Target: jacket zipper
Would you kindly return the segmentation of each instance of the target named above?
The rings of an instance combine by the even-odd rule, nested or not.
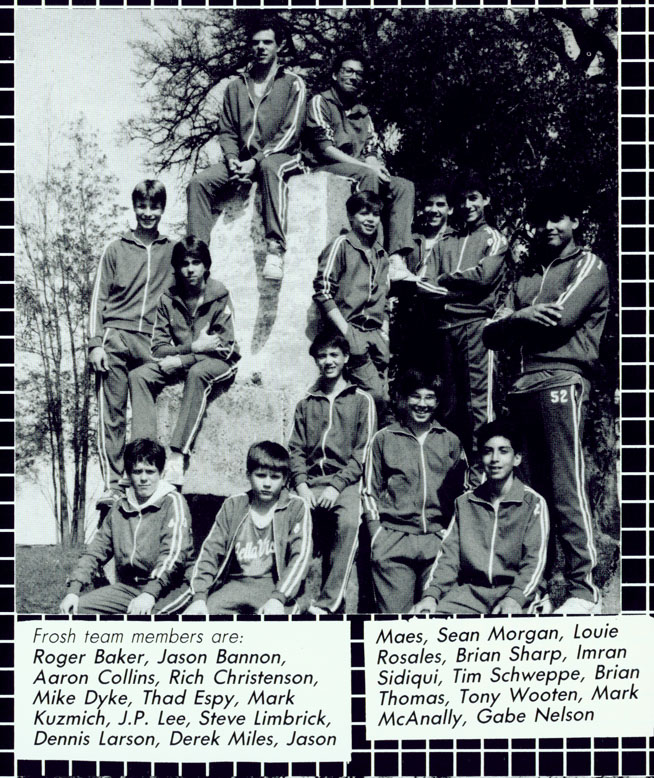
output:
[[[132,553],[130,557],[130,565],[133,565],[136,548],[136,540],[137,536],[141,523],[142,518],[142,514],[139,509],[139,518],[133,538],[133,548]]]
[[[148,289],[150,281],[151,271],[151,249],[152,243],[146,247],[147,257],[146,282],[145,286],[142,306],[141,313],[139,321],[139,332],[142,332],[142,326],[145,310],[146,303],[148,294]]]
[[[277,573],[277,582],[280,583],[281,579],[278,563],[277,544],[275,528],[276,509],[273,513],[272,524],[272,529],[274,552],[273,556],[274,560],[275,569]]]
[[[425,513],[427,493],[426,472],[426,466],[424,456],[424,449],[423,442],[416,438],[419,444],[420,450],[420,455],[422,471],[423,493],[423,501],[421,514],[423,526],[423,531],[427,533],[426,517]],[[428,432],[424,439],[426,440],[430,432]]]
[[[230,541],[230,544],[228,548],[222,563],[219,569],[216,574],[216,581],[220,579],[229,560],[234,546],[236,538],[240,529],[242,525],[246,519],[249,512],[249,508],[245,515],[240,521],[235,530]]]
[[[273,81],[276,76],[275,73],[270,81],[268,89],[261,97],[257,103],[252,97],[249,86],[246,81],[246,86],[249,98],[254,107],[252,122],[252,129],[249,137],[246,142],[246,147],[250,150],[250,144],[253,138],[255,131],[258,112],[260,106],[272,90]]]
[[[494,520],[489,557],[488,573],[489,583],[492,587],[493,573],[493,565],[494,551],[499,515],[499,503],[497,506],[493,506],[494,516],[495,516]]]
[[[467,242],[470,235],[466,235],[464,239],[463,243],[459,257],[457,266],[455,272],[459,271],[462,263],[462,260]]]
[[[325,476],[324,469],[324,464],[326,460],[326,452],[325,447],[327,436],[332,427],[333,421],[333,399],[328,396],[329,408],[328,424],[322,439],[321,444],[322,453],[323,455],[320,461],[320,466],[322,475]]]
[[[542,291],[545,279],[548,272],[556,260],[552,261],[544,271],[541,280],[539,289],[532,301],[532,305],[534,305],[537,299],[540,295]]]

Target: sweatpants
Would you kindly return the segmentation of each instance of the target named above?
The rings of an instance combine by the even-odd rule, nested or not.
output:
[[[383,412],[389,400],[388,383],[388,367],[390,356],[388,339],[383,335],[381,329],[363,330],[350,323],[348,330],[347,339],[350,346],[350,359],[347,367],[352,382],[368,392],[373,398],[376,404],[379,418],[383,417]]]
[[[379,613],[405,613],[422,598],[422,593],[434,561],[440,548],[441,540],[436,533],[406,533],[380,525],[371,537],[371,567],[373,586],[377,608]]]
[[[98,408],[98,448],[100,465],[105,488],[117,486],[123,474],[124,467],[123,460],[126,432],[126,415],[128,396],[128,373],[151,359],[150,347],[151,333],[138,333],[111,327],[105,330],[102,346],[107,354],[108,369],[106,373],[96,372],[96,384]]]
[[[358,542],[358,533],[361,515],[361,501],[359,484],[348,486],[340,493],[332,508],[314,508],[312,512],[314,549],[322,554],[322,574],[321,591],[314,604],[319,607],[334,612],[338,611],[343,601],[345,591],[355,558]],[[312,482],[309,485],[315,495],[319,495],[326,485]]]
[[[388,184],[382,183],[374,171],[365,167],[345,162],[337,162],[319,166],[315,171],[324,171],[356,181],[356,191],[366,190],[375,192],[388,201],[383,212],[382,219],[388,254],[407,253],[413,249],[412,224],[414,212],[415,190],[414,183],[404,178],[392,176]]]
[[[438,415],[443,425],[459,437],[470,462],[469,478],[470,488],[478,486],[483,481],[483,472],[477,448],[476,435],[482,425],[494,419],[493,394],[494,352],[487,349],[482,343],[482,332],[486,321],[481,321],[463,322],[448,329],[441,329],[436,332],[435,368],[442,379],[441,401],[439,406]]]
[[[143,588],[123,583],[116,583],[81,594],[79,599],[78,614],[125,614],[131,601],[142,593]],[[167,598],[158,598],[152,610],[152,614],[160,612],[167,602]]]
[[[187,368],[183,368],[171,374],[166,374],[156,362],[149,362],[130,372],[129,379],[132,407],[132,439],[146,437],[157,441],[156,396],[165,386],[178,380],[185,374],[184,388],[177,421],[170,442],[171,448],[184,454],[189,453],[205,412],[209,396],[214,388],[231,379],[236,373],[236,365],[230,365],[221,360],[209,357],[204,357]]]
[[[564,556],[564,574],[569,588],[568,595],[595,602],[599,600],[599,592],[592,580],[592,572],[597,563],[597,554],[593,539],[592,516],[586,491],[582,441],[585,412],[590,383],[579,376],[579,382],[555,388],[510,395],[512,409],[523,435],[522,444],[523,458],[521,467],[527,483],[544,497],[549,507],[551,531],[548,559],[544,577],[550,579],[554,560],[554,537],[558,536]]]
[[[288,177],[304,170],[300,154],[291,155],[283,153],[277,153],[263,158],[254,174],[260,182],[263,201],[263,219],[266,237],[278,239],[285,250],[286,244],[286,231],[288,204]],[[229,180],[230,175],[225,162],[222,160],[193,176],[187,186],[187,233],[205,241],[209,246],[214,220],[215,207],[226,194],[222,191]]]

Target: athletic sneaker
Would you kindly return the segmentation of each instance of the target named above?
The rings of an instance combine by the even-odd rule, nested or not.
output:
[[[597,603],[577,597],[570,597],[558,608],[554,612],[555,614],[576,615],[580,615],[601,614],[601,596]]]
[[[329,615],[330,613],[329,611],[313,604],[308,607],[307,612],[313,615]]]
[[[267,239],[267,251],[263,273],[263,277],[267,280],[282,280],[284,273],[284,252],[281,242],[275,239]]]
[[[533,614],[548,615],[554,613],[554,608],[549,594],[545,594],[541,599],[536,598],[529,606],[527,610],[528,614]]]
[[[389,257],[389,281],[392,282],[411,280],[415,281],[417,278],[414,274],[409,271],[403,258],[399,254],[394,254]]]

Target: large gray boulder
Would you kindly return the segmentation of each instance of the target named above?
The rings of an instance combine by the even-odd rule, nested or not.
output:
[[[316,331],[319,316],[312,299],[318,257],[323,248],[348,225],[345,203],[350,193],[349,182],[326,173],[310,173],[293,177],[289,183],[287,248],[284,279],[281,283],[267,281],[261,276],[266,252],[258,185],[236,192],[221,205],[221,211],[212,233],[211,248],[212,262],[211,275],[223,282],[230,292],[235,311],[235,332],[242,356],[235,382],[225,390],[214,392],[196,440],[184,486],[184,493],[229,495],[247,487],[244,471],[247,448],[262,438],[285,443],[290,433],[295,405],[315,377],[315,366],[307,350]],[[160,440],[168,444],[181,399],[180,385],[167,388],[160,396],[157,408]]]

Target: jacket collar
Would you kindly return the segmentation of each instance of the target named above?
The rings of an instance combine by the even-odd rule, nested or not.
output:
[[[577,246],[575,250],[571,253],[563,257],[558,257],[550,262],[541,262],[542,267],[545,268],[555,264],[563,263],[572,260],[577,261],[581,254],[589,250],[588,248],[581,246]]]
[[[120,238],[125,241],[132,243],[141,247],[146,247],[143,243],[137,239],[133,230],[129,230],[121,234]],[[156,237],[153,241],[151,245],[159,243],[164,243],[168,242],[168,237],[158,232]]]
[[[307,391],[306,395],[328,399],[328,395],[320,388],[320,379],[318,379]],[[345,386],[334,396],[337,397],[349,392],[356,391],[356,386],[348,382],[346,382]]]
[[[382,428],[396,434],[407,435],[414,438],[416,437],[412,430],[399,422],[395,422],[384,428]],[[446,428],[441,425],[437,420],[433,420],[428,432],[428,434],[432,432],[447,432]]]
[[[352,247],[364,254],[368,251],[368,248],[363,245],[354,231],[350,230],[345,237]],[[384,254],[384,250],[382,245],[378,239],[376,239],[371,248],[375,251],[377,256]]]
[[[284,487],[281,492],[279,497],[274,507],[274,515],[279,511],[284,510],[288,507],[291,501],[291,495],[288,489]],[[248,505],[251,505],[253,500],[253,494],[252,490],[248,490],[246,494],[248,498]]]
[[[462,237],[473,234],[482,228],[487,226],[487,222],[485,218],[482,218],[476,223],[472,229],[468,229],[466,225]]]
[[[338,106],[348,117],[348,118],[355,119],[363,118],[369,114],[369,110],[368,107],[360,103],[353,103],[350,107],[346,107],[341,99],[337,89],[332,87],[321,93],[322,97]]]
[[[522,503],[525,495],[525,488],[523,483],[514,474],[512,484],[508,493],[500,498],[500,503]],[[474,502],[487,504],[491,502],[491,497],[488,486],[488,482],[484,482],[470,493],[470,500]]]
[[[219,281],[215,279],[209,278],[206,283],[204,291],[203,301],[202,305],[210,303],[224,296],[226,290],[223,284]],[[185,302],[176,283],[163,293],[173,300],[185,305]]]
[[[132,486],[127,489],[126,496],[120,499],[120,507],[124,512],[129,514],[142,513],[148,508],[160,508],[164,498],[169,494],[176,491],[175,487],[162,479],[161,478],[154,492],[146,502],[139,504],[136,497]]]

